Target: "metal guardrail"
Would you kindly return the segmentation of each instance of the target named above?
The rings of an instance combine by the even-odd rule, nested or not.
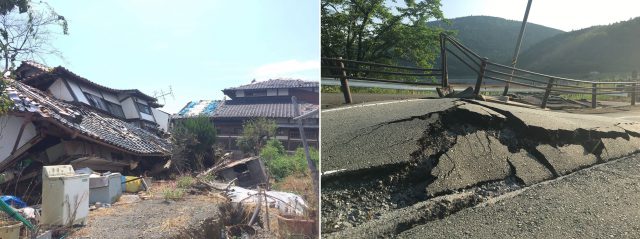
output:
[[[608,95],[631,94],[631,105],[635,105],[638,92],[638,83],[633,81],[621,81],[617,82],[601,81],[589,81],[573,79],[549,75],[512,67],[493,62],[468,48],[453,38],[445,34],[440,35],[441,69],[433,69],[392,65],[335,58],[322,58],[322,77],[340,79],[342,92],[344,93],[345,103],[352,103],[348,79],[354,79],[377,82],[384,82],[417,85],[428,85],[441,86],[445,88],[449,87],[447,57],[452,56],[463,64],[469,69],[476,73],[477,77],[473,94],[480,94],[481,85],[486,79],[503,82],[507,85],[512,84],[524,87],[545,90],[540,108],[545,108],[550,95],[554,93],[575,94],[584,94],[591,95],[591,107],[597,107],[597,95]],[[503,96],[508,93],[508,87],[504,88]],[[439,82],[433,81],[437,76],[441,77]]]
[[[440,85],[440,83],[433,81],[432,77],[437,76],[442,76],[442,69],[433,69],[414,67],[400,66],[343,59],[339,58],[322,58],[322,77],[340,79],[342,91],[345,99],[345,103],[351,103],[352,101],[348,79],[376,82],[381,82],[416,85]]]

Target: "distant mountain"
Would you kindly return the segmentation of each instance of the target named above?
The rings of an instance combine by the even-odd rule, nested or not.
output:
[[[521,26],[521,21],[508,20],[502,18],[487,16],[468,16],[458,18],[450,19],[450,24],[440,21],[436,21],[427,23],[432,26],[438,26],[448,30],[452,30],[457,33],[453,36],[462,43],[480,55],[498,63],[510,63]],[[521,53],[542,41],[565,32],[559,30],[528,22],[521,47]],[[453,57],[449,58],[449,71],[451,75],[465,75],[476,74],[468,70],[466,66]]]
[[[587,74],[591,72],[630,72],[634,70],[640,70],[640,17],[631,20],[604,26],[596,26],[580,30],[555,35],[532,46],[522,53],[519,60],[519,67],[549,74]]]

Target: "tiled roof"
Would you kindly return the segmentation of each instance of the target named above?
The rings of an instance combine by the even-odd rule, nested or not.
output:
[[[51,68],[45,65],[32,61],[24,61],[21,63],[29,65],[38,69],[42,71],[47,71],[51,70]]]
[[[319,87],[318,81],[306,81],[294,79],[270,79],[270,80],[252,83],[250,84],[225,89],[225,91],[230,90],[237,90],[260,89],[264,89],[285,88],[302,88],[315,87]]]
[[[157,99],[140,91],[136,89],[116,89],[101,85],[78,75],[62,66],[58,66],[53,68],[48,67],[42,64],[31,61],[23,61],[22,64],[28,65],[36,68],[43,71],[25,79],[20,79],[20,81],[28,84],[31,82],[39,80],[44,76],[52,74],[62,74],[70,76],[74,79],[97,88],[106,91],[118,94],[122,93],[135,95],[150,102],[152,104],[156,104],[156,106],[162,106],[157,103]]]
[[[161,138],[154,134],[124,121],[98,112],[88,107],[73,105],[66,103],[45,94],[39,90],[17,81],[9,80],[9,82],[6,92],[14,103],[14,111],[31,112],[37,115],[36,120],[43,120],[76,132],[87,139],[98,141],[135,154],[146,156],[169,156],[171,146],[168,140]]]
[[[276,102],[267,102],[261,103],[257,102],[251,103],[233,100],[227,100],[216,110],[212,116],[215,118],[235,118],[256,117],[279,118],[292,118],[296,116],[291,102],[284,101]],[[301,114],[317,109],[318,105],[303,103],[299,104]]]

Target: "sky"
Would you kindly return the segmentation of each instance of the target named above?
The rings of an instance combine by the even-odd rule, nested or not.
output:
[[[64,59],[48,56],[45,63],[50,67],[61,65],[79,75],[97,83],[117,89],[138,89],[152,96],[156,92],[173,90],[174,98],[168,96],[158,102],[167,104],[161,109],[169,113],[175,113],[192,100],[223,99],[222,89],[250,83],[254,79],[260,81],[275,78],[291,78],[319,81],[320,54],[319,1],[280,0],[270,1],[255,0],[239,1],[199,0],[175,1],[143,0],[115,0],[111,1],[48,1],[51,6],[68,20],[70,35],[58,35],[51,44],[62,53]]]
[[[640,1],[628,0],[610,0],[604,1],[582,0],[533,0],[530,11],[528,22],[534,23],[566,31],[578,30],[596,25],[605,25],[616,22],[629,20],[629,19],[640,16]],[[484,15],[500,17],[512,20],[522,21],[528,0],[442,0],[442,9],[446,18],[453,18],[472,15]]]

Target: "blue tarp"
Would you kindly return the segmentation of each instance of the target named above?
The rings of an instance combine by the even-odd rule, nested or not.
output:
[[[0,200],[4,201],[6,204],[10,205],[15,208],[19,209],[27,206],[25,202],[24,202],[19,198],[14,196],[6,195],[4,196],[0,196]]]
[[[210,115],[217,109],[219,101],[211,101],[201,113],[202,114],[206,115]]]
[[[198,103],[196,101],[192,101],[188,103],[187,106],[184,107],[178,114],[178,115],[183,116],[192,108]]]

